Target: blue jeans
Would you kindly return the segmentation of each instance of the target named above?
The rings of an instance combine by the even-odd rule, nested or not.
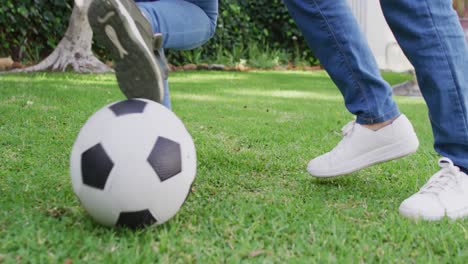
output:
[[[404,52],[414,66],[422,93],[427,103],[435,141],[434,147],[438,153],[453,160],[455,164],[468,169],[468,47],[458,18],[452,7],[452,0],[380,0],[386,19]],[[343,95],[347,109],[357,117],[357,122],[361,124],[372,124],[388,120],[399,115],[398,107],[393,99],[390,86],[382,79],[374,58],[366,42],[350,9],[345,0],[284,0],[289,11],[303,33],[307,41]]]
[[[218,12],[218,0],[160,0],[156,1],[140,0],[135,0],[140,9],[149,20],[155,33],[162,33],[163,37],[163,49],[167,48],[180,49],[192,49],[200,46],[211,38],[215,31]],[[164,89],[165,93],[162,104],[171,109],[168,80],[165,80]]]

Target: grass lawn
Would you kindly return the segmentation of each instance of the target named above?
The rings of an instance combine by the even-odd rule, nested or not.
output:
[[[400,108],[412,120],[421,142],[420,150],[412,156],[372,167],[346,177],[330,180],[317,180],[306,174],[306,164],[311,158],[329,150],[341,139],[340,130],[352,117],[344,108],[341,95],[324,72],[261,72],[243,73],[221,72],[182,72],[171,75],[174,110],[185,123],[194,138],[198,156],[198,172],[193,192],[177,216],[166,224],[134,232],[123,229],[109,229],[95,224],[82,209],[72,191],[68,169],[71,147],[80,128],[91,114],[106,104],[123,99],[113,75],[38,74],[24,75],[0,75],[0,263],[71,263],[194,263],[297,263],[326,262],[349,263],[365,262],[418,263],[468,263],[468,221],[413,222],[399,216],[398,208],[402,200],[417,191],[437,169],[437,155],[432,148],[432,135],[427,116],[427,109],[422,99],[397,98]],[[407,75],[384,74],[391,84],[407,80]]]

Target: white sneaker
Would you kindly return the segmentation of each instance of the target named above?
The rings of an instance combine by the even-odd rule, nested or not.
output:
[[[447,158],[443,158],[439,160],[439,165],[442,169],[430,178],[430,180],[422,187],[420,191],[403,201],[399,209],[399,213],[406,217],[415,219],[420,218],[427,220],[439,220],[446,216],[452,219],[462,218],[468,216],[468,176],[455,166],[451,160]]]
[[[344,137],[333,150],[310,161],[307,170],[312,176],[321,177],[332,177],[351,173],[374,164],[402,157],[415,152],[419,145],[418,139],[410,122],[405,115],[402,114],[390,124],[376,131],[367,128],[353,121],[347,124],[342,130]]]

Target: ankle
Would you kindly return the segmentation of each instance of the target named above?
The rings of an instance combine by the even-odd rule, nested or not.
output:
[[[398,116],[391,119],[380,123],[371,124],[361,125],[371,130],[377,131],[382,128],[388,126],[386,125],[390,125],[395,120],[399,117]]]

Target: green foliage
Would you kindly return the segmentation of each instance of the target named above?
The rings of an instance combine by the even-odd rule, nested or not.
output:
[[[73,3],[73,0],[23,0],[19,1],[15,0],[2,0],[0,7],[0,40],[2,40],[0,44],[0,56],[5,56],[10,55],[16,60],[23,60],[36,61],[51,52],[63,35],[68,25],[68,21]]]
[[[197,175],[190,195],[178,214],[166,224],[136,231],[105,228],[95,224],[82,208],[73,193],[69,173],[69,158],[71,147],[82,125],[93,112],[110,102],[124,99],[113,75],[41,74],[2,75],[0,81],[0,263],[233,263],[468,263],[468,220],[432,222],[407,220],[398,214],[399,203],[419,189],[438,168],[427,111],[422,99],[397,97],[400,108],[412,120],[421,143],[419,151],[410,157],[377,165],[344,177],[329,180],[313,179],[306,170],[308,160],[329,150],[341,140],[340,128],[352,117],[343,106],[342,96],[325,72],[202,72],[177,72],[170,76],[174,109],[194,138],[197,151]],[[384,77],[392,84],[411,79],[409,75],[384,73]]]
[[[254,68],[259,68],[264,69],[273,68],[278,66],[287,65],[289,58],[286,52],[279,49],[272,49],[266,45],[259,45],[265,47],[263,50],[259,48],[259,46],[255,41],[249,45],[247,65],[248,65]]]
[[[308,47],[299,30],[290,16],[286,7],[281,0],[259,0],[255,1],[245,0],[220,0],[220,9],[216,33],[212,39],[201,48],[201,59],[204,61],[214,61],[218,62],[227,61],[227,64],[236,64],[242,59],[248,59],[240,50],[246,51],[250,49],[254,42],[253,48],[257,48],[256,52],[265,53],[264,56],[269,55],[272,51],[287,54],[288,59],[294,62],[305,61],[310,64],[315,64],[318,62]],[[172,64],[182,64],[186,63],[186,52],[170,50],[168,53],[168,57]]]
[[[191,51],[181,51],[169,50],[167,54],[170,62],[177,65],[191,63],[210,62],[225,63],[231,65],[239,64],[241,60],[253,61],[259,59],[259,55],[251,59],[248,55],[263,53],[260,57],[266,57],[274,53],[281,53],[281,60],[292,61],[305,61],[311,64],[318,63],[308,47],[281,0],[260,0],[256,1],[242,0],[221,0],[218,23],[214,37],[202,47]],[[3,0],[0,6],[0,56],[11,55],[15,60],[38,61],[50,53],[63,36],[66,30],[73,5],[73,0],[25,0],[21,1],[11,0]],[[256,62],[263,65],[271,64],[275,57]],[[96,53],[102,58],[106,58],[106,52],[98,48]],[[249,51],[252,47],[255,51]],[[287,58],[283,59],[285,53]]]

